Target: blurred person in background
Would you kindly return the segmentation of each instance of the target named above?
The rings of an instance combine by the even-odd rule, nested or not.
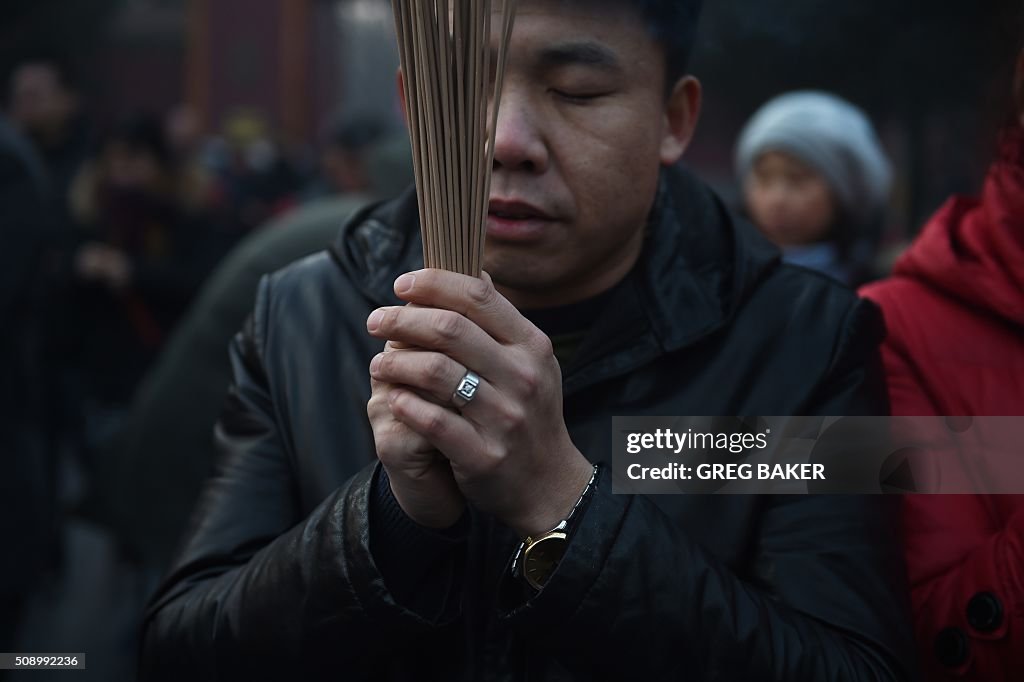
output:
[[[325,250],[347,218],[368,201],[367,197],[350,196],[318,200],[279,217],[245,237],[215,270],[175,330],[137,392],[123,426],[98,455],[95,483],[78,513],[113,530],[128,559],[140,565],[155,578],[165,570],[203,482],[210,475],[215,453],[213,428],[225,398],[230,377],[228,345],[250,312],[260,278],[301,258]]]
[[[67,335],[77,339],[73,363],[80,368],[83,396],[86,402],[85,447],[90,451],[110,433],[129,402],[136,385],[204,279],[226,250],[225,238],[205,220],[173,160],[159,119],[145,115],[134,115],[121,122],[105,140],[95,163],[82,171],[73,188],[75,216],[81,224],[72,266],[75,285],[73,291],[75,316],[68,320]]]
[[[376,149],[379,142],[389,134],[388,129],[378,119],[358,118],[353,120],[340,122],[333,126],[326,138],[324,148],[320,160],[320,174],[307,191],[306,196],[310,198],[334,195],[364,194],[370,191],[372,184],[368,155]]]
[[[40,270],[40,316],[42,352],[45,358],[38,381],[46,393],[45,420],[50,449],[59,450],[66,446],[74,447],[81,429],[74,378],[67,370],[68,345],[75,332],[66,326],[74,310],[68,292],[73,287],[70,260],[75,241],[75,222],[71,205],[71,188],[92,152],[94,139],[92,128],[83,110],[83,100],[77,73],[67,56],[45,52],[23,58],[10,72],[7,103],[12,124],[28,138],[39,157],[49,190],[48,208],[52,209],[51,236],[37,265]]]
[[[276,141],[264,116],[257,112],[242,110],[231,115],[224,124],[225,157],[222,161],[218,178],[222,204],[229,207],[235,218],[233,228],[241,234],[247,233],[271,219],[288,211],[297,204],[300,191],[305,182],[303,177],[289,161]]]
[[[396,130],[392,136],[382,129],[371,136],[360,130],[355,144],[351,135],[343,138],[351,148],[358,145],[362,192],[346,191],[317,198],[265,224],[243,240],[216,269],[166,345],[136,395],[123,429],[99,457],[96,484],[81,513],[113,529],[127,555],[158,576],[166,567],[202,485],[211,472],[216,450],[212,432],[228,389],[231,369],[226,348],[251,311],[260,277],[301,258],[325,250],[349,217],[371,201],[394,198],[414,181],[408,135]]]
[[[784,261],[819,271],[851,286],[870,279],[870,269],[880,238],[884,211],[888,201],[892,175],[890,165],[868,118],[859,108],[827,92],[802,91],[785,94],[768,102],[750,119],[740,135],[735,158],[736,174],[742,188],[745,212],[758,228],[782,249]]]
[[[198,154],[203,142],[202,128],[200,120],[194,109],[185,104],[181,104],[176,106],[164,116],[164,125],[166,138],[172,154],[181,161],[193,158]]]
[[[0,535],[5,541],[0,557],[0,652],[16,651],[16,635],[27,601],[47,560],[53,539],[54,480],[52,463],[44,430],[41,375],[42,369],[39,316],[40,265],[52,236],[51,193],[43,164],[27,141],[0,114],[0,330],[0,503]]]
[[[48,174],[57,206],[61,209],[65,227],[69,226],[68,219],[69,190],[74,179],[89,155],[92,138],[90,128],[82,111],[76,76],[68,61],[57,55],[43,55],[24,60],[14,68],[10,79],[8,104],[11,121],[32,141],[41,157]]]
[[[193,108],[183,104],[173,108],[163,117],[164,133],[173,163],[178,170],[181,194],[186,206],[193,211],[215,211],[217,207],[216,185],[211,170],[203,164],[202,151],[205,140],[203,135],[201,121]]]
[[[211,474],[215,455],[213,428],[227,393],[231,368],[226,348],[251,311],[260,278],[299,259],[326,249],[347,219],[373,199],[391,198],[412,183],[412,167],[407,135],[397,133],[397,140],[387,135],[366,146],[361,153],[367,183],[362,194],[348,193],[317,198],[275,219],[248,235],[219,265],[175,329],[133,398],[131,409],[117,435],[97,453],[95,476],[86,498],[76,510],[78,516],[109,531],[116,541],[117,565],[131,572],[142,592],[123,591],[117,598],[128,628],[120,638],[133,643],[138,634],[144,602],[169,563],[205,479]]]
[[[1016,54],[1012,115],[1000,131],[997,156],[991,164],[979,197],[956,196],[948,200],[926,224],[919,236],[896,264],[892,277],[861,290],[883,308],[889,332],[882,351],[894,415],[1024,416],[1024,51]],[[920,656],[928,680],[959,679],[995,682],[1024,679],[1024,495],[909,495],[905,500],[903,526]]]

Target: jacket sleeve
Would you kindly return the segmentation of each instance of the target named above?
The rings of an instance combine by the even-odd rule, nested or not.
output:
[[[733,567],[704,549],[647,497],[611,494],[611,476],[605,471],[562,561],[543,591],[523,601],[513,579],[506,577],[502,600],[506,618],[539,646],[555,646],[563,661],[582,677],[606,679],[827,681],[832,680],[904,680],[910,678],[913,658],[902,560],[895,536],[893,499],[852,496],[764,496],[755,500],[726,500],[722,504],[754,504],[759,511],[757,528],[751,529],[752,555]],[[877,355],[876,344],[866,342],[853,319],[847,319],[849,338],[839,344],[818,408],[864,410],[879,403],[881,385],[869,360]]]
[[[1024,663],[1024,594],[1024,512],[1018,511],[1002,524],[993,521],[1005,517],[996,508],[996,497],[975,495],[916,495],[905,498],[902,522],[913,611],[914,630],[921,650],[920,658],[926,680],[957,679],[994,682],[1018,678],[1007,670]],[[891,334],[882,350],[894,413],[901,415],[937,415],[939,410],[922,387],[923,382],[901,341],[903,334]],[[901,316],[892,315],[893,324],[900,324]],[[895,304],[888,300],[887,313]]]
[[[447,624],[419,616],[396,603],[386,587],[369,551],[369,509],[377,471],[370,466],[340,487],[307,516],[300,516],[296,478],[277,422],[262,359],[260,329],[264,329],[269,285],[263,280],[255,313],[231,346],[234,383],[216,432],[222,456],[216,474],[204,489],[178,562],[150,602],[143,624],[141,678],[147,680],[315,679],[326,670],[336,671],[333,679],[365,679],[386,651]]]

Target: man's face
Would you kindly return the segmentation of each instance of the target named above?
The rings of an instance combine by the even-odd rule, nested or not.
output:
[[[27,132],[45,142],[52,141],[61,134],[69,118],[74,114],[76,107],[75,97],[62,86],[57,74],[52,67],[44,63],[28,63],[15,70],[12,81],[11,104],[11,118]]]
[[[648,34],[640,17],[630,10],[554,0],[526,0],[520,3],[510,46],[496,134],[495,157],[484,265],[501,291],[519,307],[542,307],[562,304],[592,296],[613,285],[632,267],[641,249],[645,224],[656,194],[660,165],[676,161],[685,145],[670,127],[665,88],[664,51]]]

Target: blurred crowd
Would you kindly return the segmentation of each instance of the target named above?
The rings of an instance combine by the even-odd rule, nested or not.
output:
[[[390,123],[366,117],[340,119],[319,137],[316,156],[309,148],[285,148],[260,112],[240,110],[225,121],[221,135],[203,135],[196,113],[184,106],[163,113],[131,112],[101,124],[89,119],[87,100],[70,62],[49,53],[23,60],[10,72],[5,108],[0,114],[0,298],[3,333],[0,337],[0,450],[20,455],[5,460],[3,482],[4,530],[21,560],[4,562],[0,576],[0,650],[13,650],[14,624],[23,621],[35,591],[67,570],[62,525],[67,514],[81,518],[106,512],[111,506],[103,472],[116,468],[140,383],[166,348],[206,280],[232,250],[252,234],[267,230],[287,235],[273,252],[297,257],[324,248],[353,204],[332,205],[338,197],[389,197],[412,181],[406,137]],[[231,294],[240,312],[251,306],[251,291]],[[118,550],[139,559],[139,546],[120,542]],[[211,399],[214,405],[222,399],[227,377]],[[224,339],[217,340],[214,352],[224,356]],[[312,223],[314,236],[303,236],[304,223]],[[237,329],[243,319],[228,318],[225,323]],[[160,545],[161,559],[171,549]]]

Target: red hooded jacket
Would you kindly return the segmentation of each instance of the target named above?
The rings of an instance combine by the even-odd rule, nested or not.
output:
[[[990,168],[980,199],[953,197],[934,215],[910,249],[898,262],[891,279],[866,287],[862,293],[877,302],[884,310],[889,332],[883,351],[894,415],[1012,416],[1024,414],[1024,130],[1004,133],[998,158]],[[915,624],[926,679],[1015,680],[1024,680],[1024,496],[932,496],[907,496],[903,521]]]

